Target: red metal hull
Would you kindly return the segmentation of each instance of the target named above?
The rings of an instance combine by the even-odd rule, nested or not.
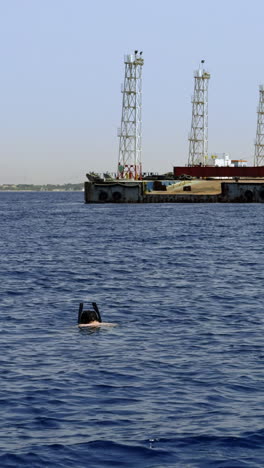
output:
[[[186,175],[199,178],[211,178],[218,177],[216,178],[235,177],[260,178],[264,177],[264,166],[236,167],[225,167],[203,166],[178,166],[174,168],[174,176],[178,177],[182,175]]]

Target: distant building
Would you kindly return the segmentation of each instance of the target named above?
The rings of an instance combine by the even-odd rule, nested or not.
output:
[[[247,161],[242,159],[236,160],[231,160],[229,154],[225,153],[219,154],[220,153],[215,153],[205,157],[205,165],[207,166],[220,167],[243,167],[247,166]]]
[[[247,161],[245,160],[240,159],[238,160],[231,160],[232,166],[237,167],[246,167],[247,165]]]
[[[217,153],[213,153],[215,154],[207,155],[205,158],[205,164],[206,166],[223,167],[232,166],[232,163],[228,153],[220,153],[222,154]]]

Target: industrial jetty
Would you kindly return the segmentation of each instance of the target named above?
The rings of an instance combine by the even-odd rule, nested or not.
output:
[[[188,160],[185,166],[174,166],[173,172],[162,176],[156,175],[146,175],[142,170],[142,161],[141,157],[142,149],[142,121],[141,117],[142,105],[142,70],[144,63],[142,53],[136,50],[131,54],[124,57],[125,75],[122,87],[122,105],[121,126],[118,131],[119,145],[117,172],[111,176],[107,173],[102,176],[92,173],[87,174],[87,180],[84,185],[85,203],[264,203],[264,85],[259,86],[259,103],[257,111],[257,128],[255,144],[254,165],[248,167],[245,159],[231,159],[227,153],[208,153],[208,88],[210,77],[210,73],[204,69],[204,59],[200,63],[199,67],[194,73],[194,93],[192,97],[192,111],[191,130],[189,136],[189,147]]]
[[[264,179],[244,180],[211,180],[197,179],[173,180],[151,181],[148,180],[125,182],[117,180],[104,180],[95,177],[93,181],[89,174],[89,179],[85,184],[84,197],[85,195],[85,203],[264,203]]]

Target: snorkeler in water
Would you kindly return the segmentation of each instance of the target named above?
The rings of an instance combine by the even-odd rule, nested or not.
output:
[[[102,321],[100,313],[96,303],[94,301],[92,304],[94,310],[83,310],[83,303],[80,303],[79,307],[78,320],[78,326],[81,327],[91,327],[110,326],[114,326],[117,324],[102,322]]]

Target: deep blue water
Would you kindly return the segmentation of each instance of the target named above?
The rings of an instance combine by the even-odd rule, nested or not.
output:
[[[0,246],[1,258],[0,281],[1,312],[0,319],[0,367],[1,371],[0,402],[1,412],[0,467],[89,467],[94,468],[117,467],[158,468],[187,467],[264,467],[264,349],[263,286],[264,282],[263,215],[264,206],[255,204],[207,204],[84,205],[82,193],[0,193]],[[97,302],[104,320],[118,323],[118,327],[80,330],[76,325],[79,301]]]

